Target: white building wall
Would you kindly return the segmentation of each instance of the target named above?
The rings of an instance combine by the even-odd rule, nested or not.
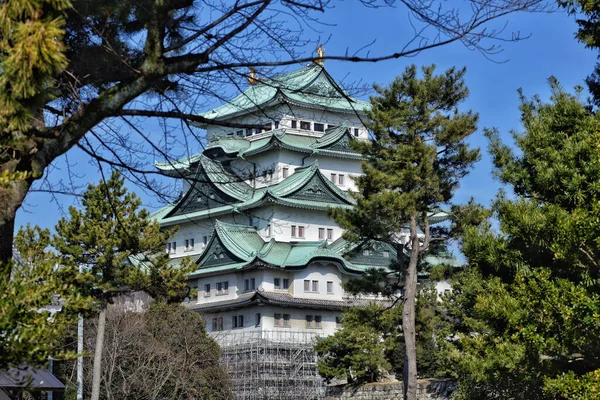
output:
[[[319,136],[324,133],[314,131],[314,122],[338,126],[344,124],[351,128],[357,128],[359,133],[359,138],[367,138],[368,134],[359,116],[350,112],[344,113],[300,107],[292,105],[278,105],[278,106],[262,109],[257,112],[229,119],[228,122],[246,125],[264,125],[271,122],[271,129],[275,128],[275,121],[279,122],[279,127],[292,129],[292,120],[297,121],[297,128],[298,132]],[[209,125],[206,127],[207,135],[214,134],[228,134],[237,135],[239,131],[243,131],[245,137],[247,133],[245,128],[234,128],[215,125]],[[311,130],[300,130],[300,121],[304,121],[311,122]]]
[[[212,321],[213,318],[223,318],[223,335],[226,335],[228,330],[236,331],[247,330],[279,331],[284,336],[286,332],[293,331],[303,331],[312,332],[320,336],[329,336],[335,333],[337,329],[336,318],[341,318],[342,311],[321,310],[306,308],[287,308],[270,305],[263,305],[261,306],[253,306],[240,309],[227,311],[216,313],[204,313],[202,314],[206,322],[206,328],[208,332],[219,332],[213,330]],[[275,314],[288,314],[290,318],[289,326],[275,326]],[[307,314],[313,317],[321,316],[321,327],[307,327],[306,318]],[[233,328],[233,316],[238,316],[243,314],[244,320],[244,327],[240,328]],[[256,325],[258,312],[260,315],[260,323]]]
[[[342,300],[344,292],[342,286],[342,274],[336,265],[329,263],[325,264],[319,263],[313,263],[305,268],[294,273],[293,288],[294,296],[298,298],[338,301]],[[328,292],[327,287],[327,282],[332,282],[333,291]],[[318,290],[313,292],[313,282],[317,282]],[[305,291],[305,281],[309,282],[309,290]]]

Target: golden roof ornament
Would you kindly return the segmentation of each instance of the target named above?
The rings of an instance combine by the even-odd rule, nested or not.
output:
[[[256,77],[256,70],[254,67],[250,67],[249,72],[248,80],[251,85],[252,85],[259,81],[258,80]]]
[[[322,44],[319,44],[319,45],[316,51],[318,57],[315,60],[316,63],[323,64],[324,62],[324,58],[325,51]]]

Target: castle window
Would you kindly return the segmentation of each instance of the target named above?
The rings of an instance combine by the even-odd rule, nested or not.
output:
[[[359,130],[358,128],[354,128],[354,136],[357,137],[359,136]]]
[[[205,284],[204,287],[204,292],[205,292],[204,296],[206,297],[210,297],[211,291],[211,285],[209,284]]]
[[[318,282],[317,280],[313,280],[312,283],[310,280],[304,280],[304,292],[318,292]]]
[[[336,324],[336,328],[341,328],[341,318],[338,316],[335,317]]]
[[[223,322],[223,317],[214,317],[212,320],[212,330],[215,331],[221,331],[224,329]]]
[[[335,178],[337,178],[337,174],[333,173],[331,175],[331,182],[335,184],[337,179]]]
[[[327,228],[327,239],[329,240],[333,240],[333,229],[329,228],[328,230]]]
[[[318,238],[320,239],[324,239],[325,237],[325,228],[319,228],[318,233]]]
[[[297,227],[294,225],[292,225],[291,228],[291,235],[292,237],[296,237],[297,233]]]
[[[300,238],[304,238],[304,226],[298,226],[298,237]]]
[[[255,325],[256,327],[260,326],[261,320],[261,313],[256,313],[255,316]]]
[[[284,179],[288,177],[289,175],[289,168],[285,167],[283,168],[282,169],[282,175]]]
[[[390,256],[390,255],[389,251],[385,250],[387,251],[383,251],[383,257],[385,258],[389,258]]]
[[[236,133],[237,136],[242,136],[244,135],[244,131],[242,130],[238,130]]]
[[[314,280],[312,282],[312,290],[313,292],[317,292],[319,291],[318,286],[318,281]]]
[[[194,238],[190,238],[192,239],[186,239],[185,242],[185,249],[186,251],[190,251],[194,249],[194,242],[195,242]]]
[[[228,292],[228,281],[224,281],[226,282],[219,282],[216,284],[217,294],[227,294]]]
[[[289,279],[287,278],[285,278],[281,281],[283,281],[283,289],[286,290],[289,288]]]
[[[320,316],[306,315],[306,328],[321,328],[322,326],[322,317]]]
[[[253,135],[253,131],[255,131],[251,128],[247,129],[246,130],[246,136],[251,136]]]
[[[290,314],[281,314],[277,313],[275,314],[274,315],[274,326],[277,327],[290,327]]]
[[[370,255],[370,251],[368,249],[364,249],[366,250],[363,250],[363,254],[364,256],[368,256]]]
[[[274,278],[274,289],[279,290],[281,289],[280,278]]]
[[[245,279],[244,282],[244,289],[245,291],[254,290],[255,288],[255,278],[251,278],[249,279]]]
[[[303,130],[311,130],[311,122],[305,121],[300,121],[300,129]]]
[[[320,123],[314,123],[314,131],[320,132],[324,132],[325,128],[324,124]]]
[[[203,236],[203,244],[206,245],[208,241],[208,236]]]
[[[333,293],[333,281],[327,281],[327,293]]]
[[[176,253],[176,242],[175,241],[167,243],[167,253],[172,254]]]
[[[341,173],[338,177],[338,182],[340,186],[343,186],[344,184],[344,175],[342,174]]]
[[[297,127],[297,122],[296,120],[292,120],[291,123],[291,128],[296,129]]]
[[[238,315],[240,316],[233,316],[232,319],[232,328],[243,328],[244,324],[244,320],[243,315]]]
[[[280,125],[279,121],[275,121],[274,125],[275,127],[273,128],[278,129],[279,129],[279,123]]]

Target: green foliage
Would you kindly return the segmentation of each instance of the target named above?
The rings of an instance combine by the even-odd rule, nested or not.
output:
[[[68,217],[62,218],[56,226],[57,233],[52,244],[61,255],[63,263],[71,265],[84,265],[84,271],[78,280],[80,290],[87,295],[94,297],[101,308],[115,296],[128,291],[143,290],[158,300],[181,301],[188,295],[186,276],[193,271],[194,265],[189,260],[183,262],[181,266],[172,265],[164,250],[167,241],[173,231],[161,231],[157,221],[149,219],[149,213],[144,209],[138,209],[142,201],[133,193],[128,192],[124,185],[124,180],[118,172],[114,172],[110,179],[95,186],[90,184],[82,199],[82,211],[70,206]]]
[[[600,51],[600,2],[597,0],[558,0],[558,4],[569,12],[568,13],[577,16],[576,21],[579,27],[575,37],[588,48]],[[597,63],[593,72],[586,80],[590,93],[592,94],[593,100],[596,106],[600,105],[600,63]]]
[[[371,305],[364,307],[354,307],[347,310],[341,321],[342,328],[333,335],[318,341],[315,347],[316,352],[322,357],[318,360],[319,373],[329,382],[335,378],[354,383],[376,382],[392,367],[388,355],[393,353],[398,344],[398,333],[401,322],[401,308],[397,306],[388,310],[378,305]]]
[[[406,227],[411,216],[416,215],[425,220],[427,213],[449,202],[460,180],[479,157],[479,151],[470,149],[465,139],[476,130],[478,116],[472,112],[460,112],[457,107],[469,95],[463,79],[465,70],[450,69],[441,75],[434,75],[435,66],[422,67],[422,78],[418,76],[418,69],[413,65],[408,68],[386,88],[375,86],[378,96],[371,98],[372,107],[365,125],[372,132],[373,141],[357,141],[352,145],[368,159],[363,164],[363,175],[356,178],[358,192],[352,193],[358,204],[351,210],[335,209],[331,213],[341,226],[346,230],[345,237],[351,241],[360,242],[375,240],[393,243],[396,234]]]
[[[500,192],[492,207],[493,216],[499,221],[500,232],[496,232],[488,221],[464,229],[463,250],[471,267],[457,281],[447,306],[458,340],[448,344],[448,370],[458,378],[461,398],[506,398],[525,399],[596,398],[599,388],[597,376],[600,366],[600,270],[598,262],[600,251],[600,183],[600,153],[598,149],[600,126],[600,117],[589,110],[577,96],[567,93],[551,78],[552,97],[550,103],[522,97],[521,114],[525,132],[512,134],[520,153],[501,143],[496,132],[488,132],[497,177],[515,190],[516,198],[510,198]]]
[[[66,68],[68,64],[63,41],[65,20],[64,13],[71,5],[70,0],[11,0],[0,3],[0,86],[0,132],[2,132],[2,142],[8,139],[18,139],[10,136],[16,131],[24,132],[33,126],[33,117],[39,117],[41,106],[52,98],[52,88],[54,84],[54,78]]]
[[[170,231],[161,231],[158,222],[149,219],[148,211],[139,208],[142,201],[124,187],[124,179],[114,172],[110,179],[96,186],[90,185],[82,198],[83,209],[70,208],[68,217],[61,219],[56,228],[57,234],[52,236],[48,230],[28,226],[20,230],[14,241],[23,262],[13,265],[11,280],[0,282],[0,366],[25,362],[42,365],[52,353],[56,359],[74,355],[55,350],[58,342],[79,311],[92,312],[107,305],[117,295],[137,290],[145,291],[156,299],[171,302],[179,302],[190,295],[186,277],[195,267],[189,259],[178,265],[171,265],[164,250]],[[59,299],[63,309],[49,322],[49,313],[37,311],[52,304],[56,305]],[[79,273],[79,265],[85,266],[84,271]]]
[[[315,348],[321,357],[318,361],[319,372],[329,383],[333,378],[355,383],[376,382],[390,372],[401,378],[404,361],[404,340],[401,329],[402,319],[402,307],[400,303],[390,308],[375,304],[364,307],[352,307],[346,311],[341,321],[341,328],[332,336],[319,340]],[[440,325],[440,309],[437,303],[437,293],[435,288],[427,287],[419,292],[416,304],[417,358],[419,368],[419,376],[423,378],[439,376],[439,357],[435,337]]]
[[[51,317],[48,306],[62,306],[66,308],[83,308],[86,303],[84,298],[78,294],[75,284],[77,270],[66,266],[57,266],[58,259],[48,250],[50,239],[50,231],[28,226],[19,231],[15,239],[15,245],[21,259],[13,262],[11,280],[0,281],[0,368],[24,363],[41,364],[46,363],[48,355],[52,354],[56,358],[62,358],[73,355],[55,346],[73,321],[72,314],[60,312]]]

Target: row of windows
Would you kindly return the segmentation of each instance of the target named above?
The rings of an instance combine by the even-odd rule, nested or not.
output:
[[[285,290],[289,289],[289,279],[287,278],[274,278],[274,289],[277,290]]]
[[[313,293],[319,293],[319,280],[304,280],[304,292]],[[280,278],[278,277],[273,279],[274,287],[275,290],[288,290],[290,282],[288,278]],[[244,291],[256,290],[256,282],[255,278],[249,278],[244,280]],[[228,281],[216,283],[217,294],[224,294],[228,293],[228,287],[229,289]],[[333,281],[327,281],[326,284],[327,293],[332,294],[334,290]],[[204,284],[205,297],[209,297],[211,290],[211,284]]]
[[[291,238],[305,238],[305,231],[306,227],[299,225],[291,225]],[[318,228],[318,238],[322,240],[326,239],[329,240],[333,240],[333,228]]]
[[[340,186],[344,186],[345,178],[346,177],[342,174],[331,173],[331,182],[335,184]]]
[[[333,124],[327,124],[316,122],[300,120],[292,120],[290,125],[292,129],[296,129],[319,132],[325,132],[326,129],[330,129],[337,126]],[[279,129],[280,125],[280,121],[275,121],[273,122],[269,122],[265,124],[260,128],[254,128],[242,129],[235,131],[229,132],[228,135],[233,136],[233,135],[240,136],[252,136],[275,129]],[[352,133],[357,138],[360,134],[359,128],[351,128]]]
[[[184,249],[185,251],[189,251],[194,250],[195,243],[195,239],[193,238],[188,238],[190,239],[185,239],[184,244]],[[166,253],[173,254],[177,252],[177,243],[178,242],[175,241],[167,243],[166,249]],[[208,241],[208,236],[203,236],[203,244],[206,245]]]
[[[319,281],[315,280],[304,280],[304,292],[311,293],[319,293]],[[332,294],[334,290],[333,281],[327,281],[326,284],[327,293]]]
[[[290,314],[274,313],[274,327],[291,327],[291,321]],[[305,315],[306,328],[314,329],[318,329],[322,328],[322,316],[318,315]],[[223,317],[214,317],[212,320],[212,331],[220,331],[224,330],[224,322]],[[244,315],[236,315],[232,317],[232,323],[231,325],[233,329],[242,328],[245,326],[244,321]],[[261,313],[256,313],[254,325],[256,327],[260,326],[261,322]],[[339,328],[341,324],[341,318],[335,316],[336,328]]]
[[[319,228],[318,231],[318,238],[324,241],[326,233],[326,236],[327,240],[333,240],[333,229],[329,228]]]
[[[223,281],[225,282],[217,282],[216,285],[216,289],[217,295],[227,294],[228,292],[229,286],[228,281]],[[211,293],[211,284],[210,283],[204,285],[204,292],[205,292],[204,296],[206,297],[210,297]]]

